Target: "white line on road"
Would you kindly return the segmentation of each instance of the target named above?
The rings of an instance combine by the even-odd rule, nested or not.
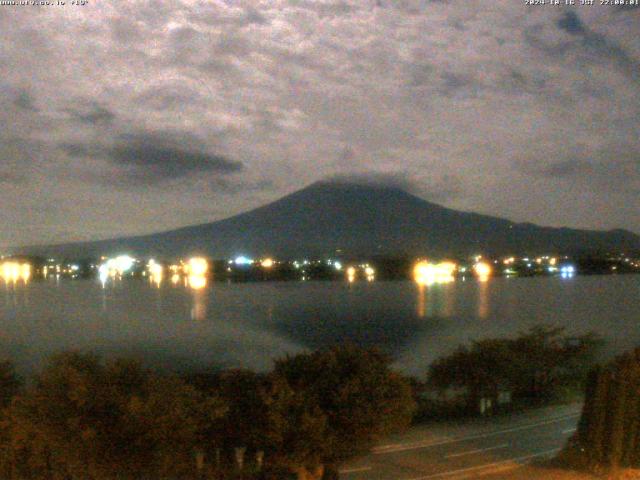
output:
[[[472,454],[484,452],[499,449],[506,448],[510,445],[507,443],[495,446],[486,448],[471,450],[468,451],[451,454],[445,455],[445,458],[452,458],[459,457]]]
[[[576,431],[578,429],[574,427],[575,428],[571,428],[563,430],[562,433],[565,434],[572,433]]]
[[[483,438],[508,433],[519,431],[563,421],[580,415],[580,413],[574,413],[532,424],[523,425],[507,429],[499,430],[483,434],[479,434],[456,438],[437,441],[429,441],[389,445],[378,447],[373,449],[372,453],[378,455],[427,448],[447,444]]]
[[[363,467],[359,467],[344,469],[339,470],[339,473],[344,474],[354,473],[359,472],[368,471],[372,469],[373,468],[369,466],[365,466]]]
[[[522,466],[535,458],[539,457],[548,456],[557,452],[561,449],[556,448],[550,450],[508,459],[501,461],[477,466],[454,470],[420,477],[416,477],[408,480],[426,480],[430,479],[454,476],[454,475],[475,472],[493,467],[504,467],[512,462],[524,462],[519,464],[513,465],[514,469]]]

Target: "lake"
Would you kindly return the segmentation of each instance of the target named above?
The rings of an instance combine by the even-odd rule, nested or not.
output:
[[[31,281],[27,284],[0,284],[0,345],[5,356],[13,359],[24,374],[38,367],[45,356],[63,349],[88,349],[105,355],[122,354],[141,358],[149,366],[178,370],[196,367],[245,367],[261,370],[270,368],[275,357],[347,341],[366,346],[379,346],[393,355],[397,367],[409,374],[423,375],[430,362],[461,344],[479,338],[514,334],[532,325],[543,323],[566,326],[569,332],[579,334],[591,330],[601,333],[607,341],[607,353],[617,353],[640,344],[640,275],[606,276],[495,278],[483,283],[472,279],[445,284],[421,287],[411,282],[302,282],[210,283],[195,289],[182,283],[164,282],[159,286],[142,279],[109,280],[104,286],[96,279]]]

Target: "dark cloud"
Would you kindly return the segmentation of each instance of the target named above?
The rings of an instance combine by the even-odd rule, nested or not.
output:
[[[109,23],[113,39],[117,42],[127,44],[140,39],[141,37],[140,27],[133,21],[130,18],[124,17],[120,17],[112,18]]]
[[[402,190],[413,194],[434,202],[448,202],[454,199],[462,198],[463,190],[461,182],[458,177],[448,174],[437,177],[431,177],[420,180],[412,179],[409,174],[400,172],[393,172],[389,173],[379,172],[353,172],[326,177],[324,181],[329,183],[344,184],[355,184],[396,189]]]
[[[566,32],[572,36],[579,38],[579,43],[572,46],[575,52],[579,52],[582,57],[589,57],[593,60],[599,61],[606,60],[613,62],[626,75],[636,81],[640,81],[640,62],[625,50],[620,44],[604,35],[589,28],[584,24],[575,11],[568,11],[558,20],[557,25],[559,29]],[[569,52],[568,45],[563,48],[562,53]]]
[[[573,11],[568,11],[558,20],[557,24],[560,29],[565,31],[573,35],[585,34],[587,31],[584,25],[577,14]]]
[[[121,135],[117,145],[109,149],[109,158],[121,166],[144,169],[150,176],[163,179],[174,178],[197,172],[214,171],[222,174],[237,172],[242,169],[242,164],[236,161],[232,161],[220,155],[206,153],[195,138],[185,135],[177,136],[164,133],[147,133],[143,134],[129,134]]]
[[[117,116],[114,113],[108,109],[98,104],[91,102],[92,103],[82,110],[74,110],[72,109],[68,110],[74,119],[82,123],[93,125],[100,125],[111,124]]]
[[[196,138],[186,134],[177,134],[173,132],[146,132],[119,135],[112,146],[70,143],[62,144],[61,148],[71,157],[92,157],[106,160],[118,169],[119,176],[130,183],[155,184],[190,176],[199,173],[208,173],[220,175],[227,175],[241,171],[244,165],[240,162],[231,160],[221,155],[209,153]]]
[[[337,174],[329,176],[324,179],[325,182],[339,184],[353,184],[398,189],[410,192],[416,190],[416,185],[409,179],[408,175],[401,173],[362,172],[352,172],[348,173]]]
[[[67,154],[72,157],[77,157],[79,158],[93,156],[98,156],[102,155],[102,149],[99,147],[77,143],[66,143],[66,142],[59,145],[60,149]]]
[[[596,149],[587,149],[583,147],[574,147],[566,157],[551,161],[530,159],[518,162],[516,167],[528,175],[538,176],[550,180],[556,180],[576,183],[599,189],[632,192],[640,192],[640,155],[638,155],[638,146],[631,144],[623,145],[609,145]]]
[[[245,16],[245,22],[248,24],[254,24],[263,25],[268,23],[267,18],[258,10],[252,7],[248,7],[246,11]]]
[[[505,92],[517,94],[523,93],[534,94],[538,94],[543,91],[547,86],[547,80],[538,73],[532,75],[511,67],[506,74],[501,77],[501,80],[498,86]]]
[[[409,67],[409,85],[413,87],[417,87],[430,86],[434,81],[434,77],[435,67],[430,64],[420,63],[418,64],[414,64]]]
[[[444,71],[441,76],[442,83],[441,86],[441,94],[448,96],[452,96],[475,97],[484,88],[483,83],[479,81],[471,74],[447,71]]]
[[[542,165],[534,170],[541,175],[549,178],[572,177],[583,175],[587,175],[593,171],[593,165],[586,160],[574,158],[571,158],[550,163],[546,165]]]
[[[33,97],[25,90],[20,90],[17,95],[14,101],[14,104],[21,109],[37,113],[38,109],[35,105]]]
[[[139,95],[134,100],[138,105],[156,110],[177,109],[183,109],[196,103],[201,99],[201,95],[194,89],[181,85],[177,82],[172,82],[168,84],[156,86],[147,89]]]

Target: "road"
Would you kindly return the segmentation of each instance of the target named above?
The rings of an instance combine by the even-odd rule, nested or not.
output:
[[[437,479],[448,480],[484,477],[517,469],[531,462],[553,456],[565,445],[567,440],[575,430],[580,413],[581,404],[574,404],[534,410],[524,413],[457,423],[438,423],[413,428],[404,434],[387,440],[366,457],[358,459],[342,468],[340,478],[347,480],[424,480]]]

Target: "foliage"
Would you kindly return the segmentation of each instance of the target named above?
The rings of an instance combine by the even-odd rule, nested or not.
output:
[[[143,369],[137,363],[119,360],[105,365],[93,355],[70,352],[55,356],[37,378],[34,384],[17,397],[7,412],[7,427],[11,452],[3,466],[8,478],[120,479],[131,478],[182,478],[194,473],[194,449],[199,445],[201,428],[222,413],[222,404],[214,399],[206,399],[192,387],[173,377],[158,377]]]
[[[292,389],[303,394],[309,404],[317,407],[326,417],[326,430],[323,443],[319,447],[323,461],[328,464],[336,464],[366,451],[383,436],[397,429],[405,427],[411,420],[415,407],[411,387],[407,380],[391,370],[389,357],[375,350],[364,350],[349,346],[284,358],[276,363],[275,374],[285,379]]]
[[[595,362],[598,350],[602,342],[598,336],[592,333],[576,337],[566,336],[564,329],[547,326],[536,326],[514,338],[487,339],[474,342],[469,346],[461,346],[451,355],[436,360],[429,368],[428,383],[432,388],[443,390],[450,388],[464,388],[471,401],[485,395],[495,395],[499,389],[510,390],[516,399],[548,401],[558,396],[565,387],[582,388],[588,372]]]
[[[0,391],[5,399],[0,425],[0,478],[13,479],[91,480],[172,479],[203,477],[281,479],[292,476],[301,479],[335,478],[337,463],[365,451],[384,435],[409,423],[414,409],[411,386],[408,381],[391,370],[389,358],[376,351],[345,347],[308,354],[301,354],[278,361],[273,372],[261,375],[244,369],[192,376],[185,379],[152,372],[129,360],[119,359],[106,362],[91,353],[67,352],[52,357],[31,384],[21,390],[9,364],[0,367]],[[234,453],[240,446],[244,452],[243,469],[240,473]]]
[[[640,467],[640,347],[633,351],[619,357],[606,366],[594,369],[589,376],[585,400],[576,438],[576,447],[584,456],[588,464],[609,467]]]

